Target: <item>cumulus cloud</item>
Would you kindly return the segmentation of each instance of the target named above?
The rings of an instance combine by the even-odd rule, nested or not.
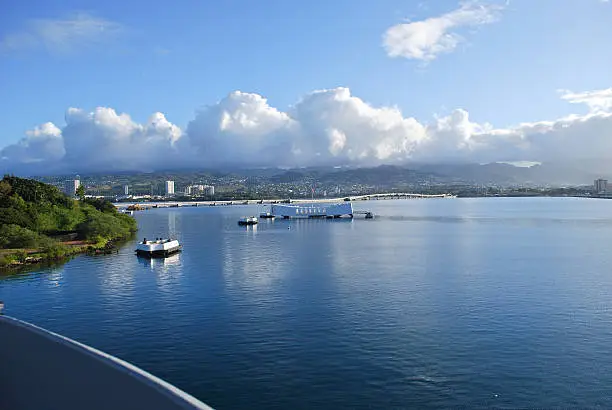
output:
[[[612,87],[607,89],[588,91],[579,93],[575,93],[568,90],[560,90],[561,98],[571,103],[578,104],[586,104],[592,112],[599,112],[612,110]]]
[[[48,161],[56,161],[62,159],[65,153],[64,144],[62,139],[61,130],[51,122],[47,122],[26,132],[26,137],[20,140],[18,143],[11,145],[0,151],[0,160],[9,161],[16,163],[32,163]]]
[[[53,169],[101,171],[106,170],[141,170],[161,169],[167,164],[177,165],[181,159],[179,149],[182,132],[180,128],[168,121],[162,113],[153,113],[145,124],[134,122],[128,114],[118,114],[113,108],[99,107],[90,112],[75,108],[69,108],[66,113],[66,125],[61,129],[52,123],[46,123],[26,132],[26,136],[16,144],[10,145],[0,151],[0,167],[10,171],[14,168],[34,163],[40,163],[40,170],[45,171],[44,166],[49,165]],[[32,172],[37,169],[31,167],[25,167]]]
[[[144,123],[138,123],[128,115],[106,107],[99,107],[92,111],[71,108],[66,111],[66,123],[61,129],[50,122],[28,131],[22,140],[0,151],[0,167],[10,171],[26,164],[44,170],[56,165],[72,171],[103,170],[150,170],[186,167],[261,166],[357,165],[404,164],[412,162],[548,162],[612,158],[612,107],[607,102],[608,90],[577,93],[564,92],[561,97],[571,103],[582,103],[591,109],[586,115],[572,115],[554,120],[520,124],[510,128],[499,128],[472,120],[466,110],[460,109],[426,123],[405,115],[396,107],[377,107],[351,94],[350,89],[342,87],[310,92],[285,111],[273,107],[261,95],[237,91],[197,112],[184,131],[167,120],[162,113],[155,113]]]
[[[383,45],[389,57],[400,57],[425,61],[435,60],[440,54],[452,52],[464,39],[459,33],[461,29],[470,28],[492,23],[498,20],[501,11],[503,7],[499,5],[474,1],[461,2],[459,8],[442,15],[428,18],[424,20],[404,23],[392,26],[383,34]]]
[[[284,159],[277,157],[279,152],[286,153],[291,151],[291,139],[297,124],[287,114],[270,106],[265,98],[257,94],[235,91],[217,103],[207,107],[197,113],[195,119],[188,124],[187,133],[191,144],[197,152],[198,157],[213,166],[225,164],[245,164],[256,165],[273,163]]]
[[[172,161],[178,153],[175,147],[181,137],[182,133],[179,127],[169,122],[162,113],[154,113],[144,125],[134,122],[128,114],[118,114],[113,108],[99,107],[90,112],[75,108],[68,108],[66,115],[66,125],[62,131],[65,148],[65,162],[73,166],[82,166],[92,169],[133,169],[142,168],[149,169],[156,165],[162,169],[164,161]]]
[[[352,162],[371,163],[404,159],[406,153],[411,152],[411,146],[424,137],[424,127],[413,118],[404,118],[399,109],[391,107],[375,108],[351,94],[349,88],[340,88],[316,91],[305,96],[285,113],[270,106],[264,98],[256,94],[234,92],[218,103],[199,112],[187,128],[187,136],[201,157],[213,163],[218,162],[237,164],[266,165],[272,164],[288,166]]]
[[[0,51],[8,52],[25,49],[42,48],[52,52],[68,52],[88,46],[98,44],[114,37],[123,30],[119,23],[94,16],[88,13],[78,13],[64,18],[52,19],[35,19],[28,21],[22,30],[8,34],[0,39]]]
[[[419,141],[425,138],[424,128],[415,118],[405,117],[397,107],[374,107],[357,97],[352,96],[348,88],[337,88],[335,89],[316,91],[307,95],[290,110],[290,115],[299,123],[298,132],[295,138],[296,159],[306,163],[317,162],[327,163],[331,161],[371,163],[384,162],[392,162],[406,158],[406,154],[410,153]]]

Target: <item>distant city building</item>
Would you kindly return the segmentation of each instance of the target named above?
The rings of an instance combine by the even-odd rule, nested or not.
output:
[[[608,188],[607,185],[607,183],[608,181],[604,179],[598,179],[594,181],[594,192],[598,193],[602,192],[606,192]]]
[[[165,192],[166,196],[170,196],[175,194],[175,192],[174,181],[166,181],[165,184]]]
[[[75,196],[77,190],[80,186],[80,179],[72,179],[74,180],[69,180],[65,181],[64,189],[64,193],[69,196]]]
[[[126,196],[129,195],[129,185],[125,184],[127,185],[124,185],[124,193]]]
[[[190,185],[185,188],[185,194],[188,195],[194,195],[196,196],[201,195],[214,196],[214,186],[204,185]]]

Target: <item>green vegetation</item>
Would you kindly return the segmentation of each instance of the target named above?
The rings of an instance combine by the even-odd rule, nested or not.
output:
[[[106,247],[109,241],[126,238],[136,231],[136,223],[134,219],[126,215],[118,213],[115,207],[108,201],[97,199],[85,199],[81,189],[80,201],[69,198],[54,187],[34,180],[18,178],[13,176],[5,176],[0,182],[0,266],[53,259],[57,259],[80,252]],[[61,242],[62,237],[80,240],[76,242]]]
[[[85,198],[85,189],[83,185],[79,185],[79,186],[76,190],[76,195],[80,200],[84,200]]]

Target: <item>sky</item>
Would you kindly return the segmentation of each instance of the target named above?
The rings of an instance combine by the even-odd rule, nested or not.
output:
[[[612,158],[612,2],[600,0],[440,0],[424,1],[394,0],[360,1],[348,0],[293,2],[279,0],[210,2],[197,0],[163,3],[144,1],[6,0],[0,7],[0,172],[42,173],[97,170],[166,169],[174,167],[354,165],[408,164],[412,161],[430,162],[561,161]]]

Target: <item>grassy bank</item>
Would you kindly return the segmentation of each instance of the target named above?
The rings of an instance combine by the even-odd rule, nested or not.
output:
[[[77,200],[64,195],[55,187],[32,180],[6,176],[0,183],[0,267],[20,266],[26,264],[58,260],[80,253],[107,251],[114,241],[130,237],[137,229],[135,220],[128,215],[120,214],[110,202],[102,200],[81,198]]]
[[[74,243],[64,243],[60,242],[52,248],[30,249],[0,249],[0,268],[20,267],[26,265],[45,263],[49,262],[66,260],[73,256],[84,253],[91,254],[100,254],[111,253],[116,249],[114,241],[103,239],[96,242],[88,241],[71,241]]]

